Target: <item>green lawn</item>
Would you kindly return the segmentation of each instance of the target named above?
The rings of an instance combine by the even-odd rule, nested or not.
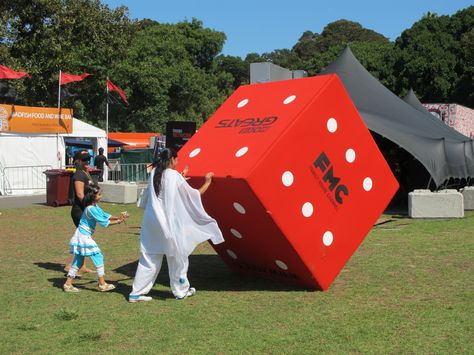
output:
[[[131,215],[128,224],[97,230],[95,237],[105,254],[107,279],[117,285],[117,292],[103,293],[97,292],[95,276],[87,275],[76,283],[82,290],[77,294],[65,294],[61,288],[64,281],[63,265],[67,257],[67,243],[74,230],[69,214],[70,207],[54,208],[43,206],[33,208],[0,210],[0,305],[2,312],[0,326],[0,354],[63,353],[199,353],[222,354],[232,353],[359,354],[449,354],[474,353],[474,212],[468,212],[463,220],[411,220],[407,218],[392,218],[391,222],[375,226],[327,292],[311,292],[264,280],[232,274],[208,244],[200,245],[190,259],[189,279],[198,292],[194,297],[181,301],[174,300],[169,291],[167,272],[163,269],[151,294],[155,299],[150,303],[128,304],[127,299],[139,254],[139,226],[143,212],[132,205],[101,204],[105,210],[114,213],[127,209]]]

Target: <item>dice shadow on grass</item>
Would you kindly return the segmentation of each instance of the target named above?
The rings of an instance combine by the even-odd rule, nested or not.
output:
[[[192,286],[198,290],[211,291],[235,291],[239,292],[252,291],[302,291],[307,290],[300,286],[285,284],[280,282],[254,276],[237,273],[232,272],[224,263],[218,255],[190,255],[189,260],[190,264],[188,273],[188,277]],[[120,266],[112,271],[122,274],[128,277],[133,278],[135,274],[138,262],[137,261]],[[155,285],[160,285],[164,287],[169,288],[168,268],[165,260],[156,281]],[[129,293],[130,286],[125,286]],[[152,292],[156,290],[152,289]],[[149,295],[154,296],[150,293]]]
[[[228,269],[218,255],[191,255],[189,259],[190,263],[188,274],[192,286],[202,291],[234,291],[238,292],[255,291],[272,291],[276,292],[295,291],[304,291],[304,288],[254,276],[235,273]],[[124,275],[126,278],[109,281],[117,287],[114,291],[122,295],[126,300],[131,290],[131,281],[135,275],[138,260],[113,269],[114,272]],[[174,298],[169,289],[168,267],[165,259],[155,285],[148,295],[156,299],[166,300]],[[66,280],[66,274],[64,271],[64,264],[48,262],[34,262],[33,264],[41,268],[59,272],[63,276],[59,277],[47,278],[53,287],[62,290],[64,284]],[[74,283],[75,287],[84,291],[99,292],[97,289],[97,281],[94,274],[86,274],[79,278]],[[156,284],[166,289],[157,289]]]

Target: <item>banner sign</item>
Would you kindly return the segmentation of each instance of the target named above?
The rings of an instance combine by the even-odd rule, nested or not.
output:
[[[73,110],[68,108],[50,108],[23,106],[0,104],[0,132],[13,132],[36,133],[72,133],[73,127]]]
[[[182,146],[193,136],[196,131],[196,122],[190,121],[169,121],[166,125],[166,147],[171,147],[177,150],[181,149]]]

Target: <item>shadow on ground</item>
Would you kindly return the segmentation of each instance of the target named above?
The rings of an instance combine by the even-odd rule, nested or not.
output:
[[[48,262],[36,262],[33,264],[44,269],[56,271],[58,271],[64,274],[64,269],[65,265],[63,264]]]
[[[288,291],[305,290],[297,286],[287,285],[279,282],[231,272],[218,255],[191,255],[189,259],[190,263],[188,277],[192,286],[199,290],[214,291]],[[138,261],[123,265],[113,270],[114,272],[122,274],[130,278],[134,277]],[[169,288],[169,281],[167,263],[163,260],[163,265],[155,283]]]
[[[393,217],[394,218],[403,218],[408,217],[408,206],[393,206],[389,205],[383,213],[384,215],[388,215]]]
[[[301,291],[305,289],[297,286],[287,285],[279,282],[231,272],[218,255],[191,255],[189,259],[190,263],[188,274],[191,285],[199,291],[235,291],[239,292],[254,291],[270,291],[274,292],[295,291]],[[116,285],[114,292],[120,293],[126,299],[131,291],[131,283],[135,274],[138,261],[134,261],[111,270],[124,276],[124,278],[110,281]],[[166,257],[160,272],[155,284],[163,286],[167,290],[157,290],[155,286],[148,295],[161,300],[174,299],[169,289],[169,281]],[[56,271],[62,276],[48,279],[55,288],[62,289],[66,276],[64,272],[64,264],[48,262],[35,262],[34,265],[44,269]],[[97,289],[97,283],[94,273],[77,279],[74,286],[80,289],[100,292]]]
[[[64,269],[65,265],[64,264],[48,262],[35,262],[33,264],[41,268],[48,270],[56,271],[63,276],[59,277],[51,278],[47,280],[52,283],[53,287],[57,288],[62,289],[66,279],[67,275]],[[96,274],[91,272],[88,276],[83,275],[79,275],[76,279],[77,279],[75,286],[80,289],[89,288],[85,285],[91,284],[96,288],[97,283]]]

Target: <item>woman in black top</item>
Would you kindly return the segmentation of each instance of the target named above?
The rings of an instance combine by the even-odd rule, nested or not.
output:
[[[71,216],[76,227],[78,227],[84,208],[82,201],[84,197],[84,193],[87,187],[93,182],[91,176],[88,171],[90,157],[88,153],[83,151],[75,155],[75,165],[76,171],[72,177],[74,194],[73,203],[71,211]]]
[[[83,201],[85,191],[88,186],[93,183],[91,176],[88,171],[90,156],[87,151],[82,151],[75,154],[74,158],[74,162],[76,170],[72,178],[73,183],[72,186],[74,193],[73,202],[71,212],[71,216],[74,224],[77,228],[84,210]],[[65,271],[68,272],[73,260],[73,254],[72,256],[65,266]],[[85,272],[94,272],[93,270],[86,268],[85,261],[80,271]]]

